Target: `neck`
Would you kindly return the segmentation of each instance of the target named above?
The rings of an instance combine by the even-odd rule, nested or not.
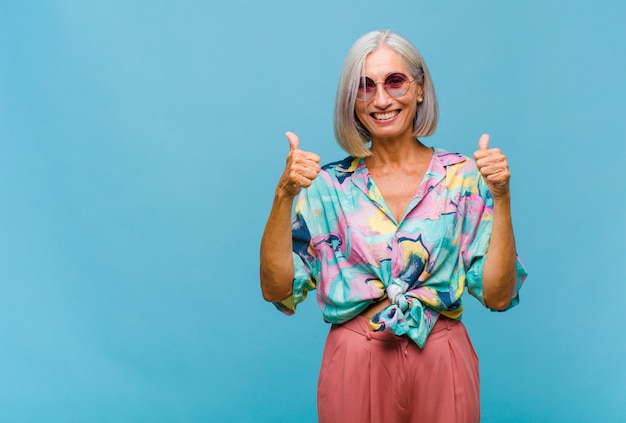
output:
[[[405,163],[412,163],[423,160],[432,156],[432,148],[426,147],[417,139],[411,137],[400,140],[373,140],[371,147],[372,156],[367,157],[366,163],[369,167],[374,166],[401,165]]]

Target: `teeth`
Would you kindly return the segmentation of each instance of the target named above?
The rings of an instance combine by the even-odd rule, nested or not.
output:
[[[382,113],[374,113],[373,115],[375,119],[380,120],[385,120],[390,119],[398,114],[397,110],[392,112]]]

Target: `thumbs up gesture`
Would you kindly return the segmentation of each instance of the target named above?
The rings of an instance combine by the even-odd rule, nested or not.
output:
[[[293,132],[287,132],[286,135],[290,146],[290,150],[287,156],[285,168],[278,185],[278,189],[288,196],[293,197],[299,194],[301,188],[305,188],[310,186],[321,170],[320,164],[320,157],[314,153],[304,151],[299,149],[299,138]]]
[[[492,194],[495,199],[505,197],[509,195],[509,184],[510,174],[507,160],[505,155],[497,148],[489,148],[490,138],[488,134],[483,134],[480,138],[478,144],[478,150],[475,151],[474,156],[479,171],[482,175]]]

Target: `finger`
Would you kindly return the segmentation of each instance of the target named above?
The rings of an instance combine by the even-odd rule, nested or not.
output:
[[[299,139],[295,133],[291,132],[286,132],[286,136],[289,142],[290,146],[290,151],[294,151],[299,149]]]
[[[480,150],[485,150],[489,148],[489,142],[490,138],[489,134],[483,134],[480,138],[478,144]]]
[[[308,179],[312,180],[316,178],[320,171],[320,170],[319,166],[304,166],[299,169],[297,173],[302,176]]]
[[[316,162],[312,161],[300,161],[296,163],[292,163],[291,168],[295,173],[309,172],[313,172],[317,174],[321,169],[320,165]]]
[[[303,179],[313,180],[317,177],[320,172],[320,166],[315,163],[299,163],[295,165],[290,167],[289,172],[289,178],[291,181],[301,183]]]
[[[500,189],[504,187],[508,187],[510,176],[508,173],[501,173],[503,174],[491,175],[485,178],[487,184],[491,190],[496,189]]]
[[[508,167],[496,166],[491,166],[493,167],[488,167],[481,169],[481,173],[485,178],[490,177],[497,178],[504,175],[504,176],[509,175],[509,171]]]
[[[478,167],[484,167],[492,165],[508,165],[505,155],[501,153],[498,149],[492,149],[488,150],[478,150],[475,155]]]
[[[505,160],[499,160],[495,161],[484,161],[480,164],[477,163],[480,172],[483,176],[497,174],[501,172],[508,172],[509,170],[508,162]]]
[[[483,173],[487,168],[492,167],[508,167],[507,157],[497,148],[492,148],[487,150],[477,150],[474,155],[478,169]]]
[[[320,160],[321,160],[320,156],[314,153],[308,152],[301,152],[303,153],[301,157],[304,160],[309,163],[311,163],[315,165],[319,164]]]

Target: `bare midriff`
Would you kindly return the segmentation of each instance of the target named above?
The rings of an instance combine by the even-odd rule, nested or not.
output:
[[[385,298],[385,299],[379,302],[375,303],[371,305],[361,313],[361,316],[371,319],[374,315],[383,309],[391,305],[391,301],[387,298]]]

